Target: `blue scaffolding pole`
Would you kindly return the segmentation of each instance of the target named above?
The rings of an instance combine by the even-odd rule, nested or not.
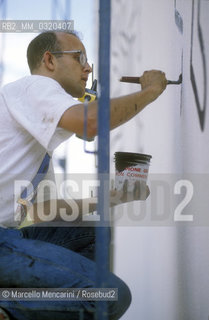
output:
[[[100,92],[98,104],[99,105],[98,114],[98,177],[100,182],[100,186],[98,192],[98,206],[97,210],[100,215],[100,224],[104,227],[97,227],[96,234],[96,251],[97,275],[97,288],[107,287],[106,280],[106,276],[109,269],[109,245],[108,241],[109,235],[108,231],[109,203],[109,142],[110,120],[110,103],[109,99],[110,87],[109,83],[110,81],[110,21],[111,23],[110,15],[111,9],[110,4],[110,0],[100,0],[99,15],[99,78]],[[103,301],[101,302],[97,302],[97,320],[107,320],[107,303]]]
[[[5,37],[6,34],[4,33],[3,32],[0,36],[1,45],[0,60],[0,87],[3,79],[4,69],[4,64],[3,60],[4,56]],[[6,16],[7,4],[5,0],[0,0],[0,20],[5,20],[6,18]]]

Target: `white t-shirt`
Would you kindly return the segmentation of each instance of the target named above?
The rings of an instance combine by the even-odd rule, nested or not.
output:
[[[5,86],[0,90],[0,184],[0,226],[5,227],[15,227],[19,224],[14,220],[14,214],[17,207],[17,200],[20,194],[15,194],[14,189],[14,182],[18,180],[26,180],[31,181],[37,172],[44,157],[47,151],[51,156],[54,149],[62,142],[71,136],[73,133],[56,127],[63,113],[70,107],[79,103],[70,94],[69,96],[56,80],[43,76],[32,75],[21,79]],[[53,177],[53,169],[51,163],[46,179]]]

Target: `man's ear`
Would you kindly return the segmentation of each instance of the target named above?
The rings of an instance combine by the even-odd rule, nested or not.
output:
[[[48,51],[47,50],[44,54],[43,59],[44,60],[42,60],[45,65],[46,68],[50,71],[54,71],[56,63],[56,59],[55,56],[54,56]]]

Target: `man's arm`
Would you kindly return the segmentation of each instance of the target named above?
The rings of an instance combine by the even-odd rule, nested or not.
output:
[[[28,208],[28,213],[31,220],[35,223],[39,223],[47,221],[49,222],[56,221],[73,222],[81,220],[83,216],[89,213],[97,210],[97,203],[98,199],[95,197],[90,198],[80,199],[53,199],[43,202],[36,203],[31,207]],[[133,192],[128,192],[127,189],[127,181],[125,181],[122,191],[112,190],[110,192],[110,207],[112,207],[125,203],[136,200],[146,200],[150,193],[149,189],[145,182],[141,182],[137,181]]]
[[[113,129],[121,125],[129,120],[139,113],[143,108],[152,102],[163,92],[166,87],[167,81],[164,73],[160,71],[153,70],[151,71],[146,71],[140,79],[141,81],[142,90],[138,92],[128,95],[121,97],[115,98],[110,100],[110,129]],[[84,104],[79,104],[72,107],[65,111],[58,124],[58,126],[82,136],[84,135]],[[94,101],[88,104],[87,127],[87,137],[91,138],[97,135],[97,114],[98,102]]]

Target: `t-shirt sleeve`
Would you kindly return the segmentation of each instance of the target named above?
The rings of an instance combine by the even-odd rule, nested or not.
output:
[[[47,149],[54,134],[57,128],[58,122],[65,111],[72,106],[78,104],[78,103],[71,95],[67,94],[63,88],[53,79],[45,77],[39,77],[28,83],[25,79],[24,88],[19,89],[19,92],[15,92],[18,88],[13,88],[14,90],[11,98],[7,96],[7,104],[10,112],[17,122],[28,132],[46,149]]]

